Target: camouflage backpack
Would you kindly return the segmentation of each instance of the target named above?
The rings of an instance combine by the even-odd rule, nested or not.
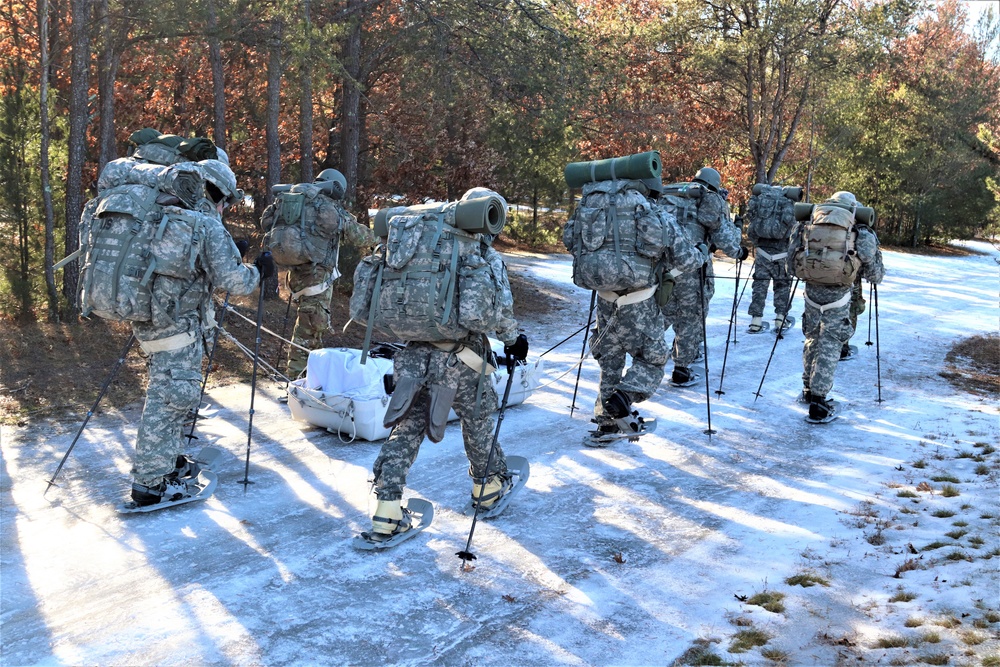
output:
[[[573,283],[589,290],[627,292],[644,289],[657,283],[659,265],[665,249],[665,210],[648,199],[646,186],[637,180],[615,180],[584,183],[582,198],[566,224],[563,233],[563,243],[573,256]]]
[[[79,297],[83,316],[93,314],[104,319],[139,322],[152,321],[152,283],[156,275],[165,275],[188,280],[197,275],[196,261],[202,246],[203,230],[203,215],[171,205],[162,205],[163,192],[141,184],[126,183],[108,189],[86,205],[80,228],[83,260],[79,285]]]
[[[366,347],[373,327],[393,334],[404,341],[443,342],[460,340],[474,333],[492,333],[499,324],[500,299],[510,299],[509,289],[502,275],[502,267],[495,267],[486,257],[488,246],[480,237],[457,227],[455,218],[458,201],[446,204],[433,204],[380,211],[374,224],[375,234],[385,239],[374,252],[359,263],[354,274],[354,289],[350,301],[350,315],[352,320],[367,324]]]
[[[186,161],[198,161],[206,159],[218,159],[218,149],[210,139],[197,137],[191,138],[185,138],[171,134],[162,134],[151,128],[145,128],[132,133],[129,138],[130,150],[129,157],[162,166],[167,166]]]
[[[276,199],[263,213],[261,224],[265,232],[264,247],[270,250],[276,262],[283,266],[294,266],[317,264],[336,268],[339,257],[339,239],[342,217],[338,205],[324,193],[324,185],[305,183],[293,185],[276,185],[272,190]]]
[[[695,244],[706,242],[706,230],[698,221],[698,206],[707,188],[697,183],[682,182],[666,185],[659,199],[659,203],[666,208],[668,212],[673,213],[679,226],[684,230],[688,240]]]
[[[870,207],[849,206],[827,202],[819,205],[807,204],[795,204],[795,216],[798,222],[792,233],[792,250],[791,263],[795,275],[802,280],[812,284],[847,287],[853,285],[862,263],[855,253],[856,223],[869,224],[875,215]]]

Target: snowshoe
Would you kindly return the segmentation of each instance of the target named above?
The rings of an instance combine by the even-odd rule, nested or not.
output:
[[[828,423],[837,418],[837,406],[834,401],[813,395],[809,407],[809,412],[806,418],[807,422],[816,424],[823,423]]]
[[[406,531],[390,534],[376,533],[372,531],[363,532],[352,540],[352,546],[359,550],[381,550],[394,547],[418,534],[431,524],[434,514],[433,504],[425,500],[417,498],[410,498],[403,510],[404,516],[409,519],[409,527]]]
[[[527,481],[530,474],[530,467],[527,460],[523,457],[517,456],[506,456],[509,477],[509,484],[505,484],[501,495],[498,500],[488,507],[484,507],[479,510],[478,517],[484,519],[496,517],[506,509],[515,493],[521,489]],[[470,517],[476,513],[474,497],[467,504],[462,512]]]
[[[175,469],[156,487],[148,487],[133,483],[131,498],[116,509],[121,513],[150,512],[209,498],[214,492],[218,478],[209,468],[221,455],[222,451],[214,447],[203,447],[194,458],[187,455],[178,456]]]
[[[796,320],[794,316],[786,316],[783,321],[780,322],[780,333],[784,334],[786,332],[793,328],[795,324]],[[779,320],[775,319],[774,331],[778,333]]]
[[[582,444],[588,447],[597,448],[604,448],[619,440],[626,439],[634,443],[642,436],[654,432],[656,428],[656,419],[647,420],[639,416],[637,412],[633,412],[630,417],[607,422],[600,423],[598,429],[590,432],[584,438]],[[621,422],[626,422],[625,426]]]
[[[839,361],[847,361],[855,358],[858,354],[858,349],[856,346],[845,343],[841,350]]]
[[[675,367],[671,376],[670,385],[677,387],[689,387],[695,384],[701,379],[701,375],[696,371],[690,368],[679,367]]]
[[[766,321],[762,321],[762,322],[756,325],[752,323],[748,326],[747,333],[750,334],[756,334],[766,332],[770,329],[770,323]]]

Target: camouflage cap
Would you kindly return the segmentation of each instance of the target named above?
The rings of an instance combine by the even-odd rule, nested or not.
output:
[[[703,183],[713,190],[718,191],[721,186],[721,175],[716,169],[706,166],[698,170],[694,177],[693,181]]]
[[[846,206],[858,206],[859,203],[854,194],[848,191],[839,191],[830,196],[829,201],[839,203]]]
[[[227,203],[231,205],[241,201],[243,193],[237,186],[235,175],[227,165],[216,159],[209,159],[197,162],[201,169],[206,181],[218,189]]]

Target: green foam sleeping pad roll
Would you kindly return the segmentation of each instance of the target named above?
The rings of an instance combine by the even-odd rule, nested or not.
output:
[[[861,224],[873,226],[876,218],[875,210],[870,207],[857,206],[854,211],[856,221]],[[797,221],[802,221],[809,220],[812,213],[813,209],[817,204],[811,203],[794,203],[794,216]],[[847,210],[851,209],[848,207],[840,204],[829,202],[823,202],[818,205],[833,206]]]
[[[582,187],[585,183],[619,179],[624,180],[639,180],[649,178],[661,178],[662,164],[659,151],[649,151],[628,156],[591,161],[570,163],[565,167],[564,174],[567,185],[571,188]]]
[[[501,232],[506,222],[506,209],[502,200],[497,197],[484,197],[449,203],[436,203],[403,207],[394,207],[378,210],[373,219],[373,232],[378,237],[385,238],[388,234],[388,223],[391,218],[399,215],[440,214],[450,207],[455,208],[455,224],[457,228],[472,234],[483,233],[495,236]]]

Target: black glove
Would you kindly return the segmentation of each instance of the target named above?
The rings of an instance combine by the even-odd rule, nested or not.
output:
[[[265,251],[257,257],[254,264],[260,272],[261,282],[276,275],[277,271],[277,267],[271,254],[269,251]]]
[[[525,362],[529,347],[527,337],[523,334],[519,334],[515,342],[511,344],[504,344],[504,353],[507,358],[509,368],[512,368],[515,360]]]
[[[237,241],[236,240],[235,244],[240,254],[241,258],[245,257],[246,253],[249,248],[250,244],[246,239],[241,239]]]
[[[747,259],[749,255],[749,249],[745,246],[740,246],[740,253],[738,259],[742,261]]]

